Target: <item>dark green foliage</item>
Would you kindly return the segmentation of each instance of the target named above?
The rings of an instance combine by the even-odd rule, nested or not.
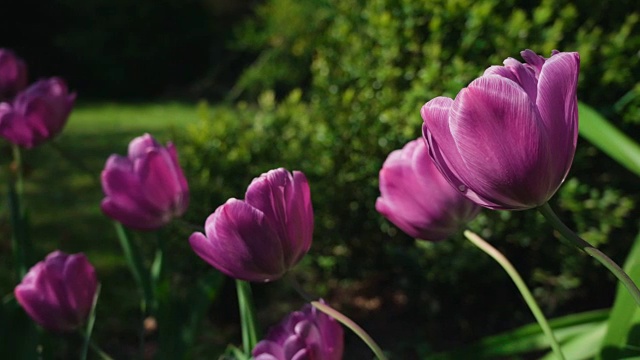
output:
[[[580,52],[582,64],[579,98],[599,109],[620,127],[622,118],[637,125],[640,27],[640,11],[630,5],[634,2],[544,1],[451,0],[445,1],[373,0],[331,0],[310,2],[304,7],[294,0],[274,0],[264,3],[253,26],[262,31],[244,31],[244,42],[262,50],[263,59],[246,71],[240,86],[244,89],[274,87],[276,91],[265,90],[255,103],[240,102],[236,107],[207,110],[203,104],[202,124],[193,128],[181,149],[192,179],[194,198],[200,198],[200,221],[230,196],[241,197],[251,177],[278,166],[305,171],[310,180],[317,223],[310,261],[304,269],[306,280],[326,284],[331,277],[375,285],[386,312],[411,310],[415,316],[426,320],[413,342],[429,342],[438,349],[532,320],[511,283],[485,255],[457,239],[437,244],[422,243],[417,246],[375,212],[378,172],[388,153],[421,134],[420,106],[436,96],[453,96],[485,69],[527,48],[548,56],[553,49]],[[548,226],[536,212],[486,212],[469,226],[503,250],[533,287],[540,303],[550,315],[611,305],[614,282],[605,269],[576,250],[559,243]],[[637,229],[637,178],[582,140],[569,178],[551,204],[569,225],[621,263]],[[326,287],[340,301],[341,283],[335,282]],[[273,20],[295,16],[290,24],[273,27]],[[393,303],[394,294],[407,294],[408,304]],[[301,87],[278,97],[283,88]],[[301,53],[295,53],[296,41],[303,42]],[[619,14],[615,22],[609,14]]]
[[[231,2],[224,0],[91,0],[55,0],[14,2],[2,9],[4,14],[9,14],[0,25],[0,46],[13,48],[28,63],[31,80],[56,75],[64,77],[84,102],[88,99],[155,99],[159,96],[189,98],[205,95],[220,97],[220,93],[230,87],[246,63],[239,61],[237,55],[226,47],[232,36],[231,26],[239,21],[247,12],[253,1]]]

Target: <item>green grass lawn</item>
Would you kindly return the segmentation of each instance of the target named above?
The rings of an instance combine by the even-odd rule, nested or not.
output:
[[[109,155],[114,153],[125,155],[129,141],[147,131],[163,144],[172,139],[189,124],[198,121],[196,106],[192,104],[167,103],[163,104],[130,104],[103,103],[99,104],[78,104],[72,113],[68,123],[62,134],[53,141],[23,152],[23,160],[25,168],[25,200],[31,219],[31,236],[34,248],[32,261],[40,261],[48,252],[58,249],[71,253],[84,252],[95,266],[102,285],[101,301],[98,307],[97,337],[105,329],[121,331],[135,341],[137,334],[126,334],[130,330],[135,329],[138,319],[137,306],[139,299],[135,285],[129,273],[111,221],[101,213],[99,206],[103,196],[100,183],[100,174]],[[15,285],[11,255],[9,216],[4,200],[0,221],[3,237],[0,256],[4,268],[0,276],[1,295],[11,294]],[[11,160],[11,152],[6,142],[2,145],[3,151],[2,167],[7,169]],[[152,235],[142,234],[138,240],[141,244]],[[187,241],[175,238],[170,241]]]

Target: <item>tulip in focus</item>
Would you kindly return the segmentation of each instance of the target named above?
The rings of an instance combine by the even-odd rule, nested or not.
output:
[[[484,207],[501,210],[522,210],[542,206],[553,196],[566,177],[572,162],[576,147],[578,131],[578,117],[576,92],[579,69],[579,53],[553,51],[551,58],[546,59],[529,50],[521,52],[526,64],[511,58],[504,60],[504,66],[493,66],[487,69],[484,74],[459,92],[455,99],[439,96],[422,106],[421,114],[424,121],[423,134],[429,145],[431,157],[448,181],[469,199]]]
[[[97,280],[94,267],[90,264],[85,255],[81,253],[69,255],[59,251],[54,251],[43,260],[32,267],[14,291],[17,301],[32,319],[48,331],[57,332],[69,332],[77,329],[84,324],[91,310],[97,287]]]
[[[308,251],[311,245],[314,222],[309,186],[305,175],[297,170],[291,173],[282,167],[268,172],[253,180],[247,189],[244,201],[232,198],[218,208],[207,219],[205,225],[205,233],[194,232],[189,239],[191,246],[198,256],[222,272],[234,278],[247,281],[265,282],[279,278],[299,262]]]
[[[29,149],[42,143],[57,135],[62,129],[66,123],[76,98],[76,93],[69,94],[66,83],[61,78],[54,78],[38,81],[22,92],[10,103],[6,102],[0,104],[0,135],[13,144]]]
[[[0,48],[0,101],[13,98],[16,94],[24,89],[27,85],[28,78],[27,73],[27,68],[23,60],[18,57],[10,50]]]
[[[128,227],[138,230],[155,230],[169,223],[174,217],[178,217],[184,214],[188,206],[189,200],[189,191],[187,182],[179,163],[175,146],[170,143],[165,147],[161,146],[149,133],[132,140],[128,147],[128,156],[111,155],[108,159],[101,175],[102,187],[106,196],[101,203],[101,209],[108,216]]]
[[[423,139],[417,139],[406,144],[402,149],[391,152],[384,163],[379,175],[380,189],[381,195],[376,202],[376,210],[409,235],[415,238],[433,241],[443,240],[459,230],[461,226],[472,220],[478,213],[481,208],[467,199],[448,183],[429,157],[428,149]]]
[[[322,360],[342,360],[344,336],[343,330],[339,323],[307,303],[300,311],[296,311],[290,314],[277,325],[270,330],[264,340],[260,341],[252,351],[255,360],[301,360],[305,359]]]

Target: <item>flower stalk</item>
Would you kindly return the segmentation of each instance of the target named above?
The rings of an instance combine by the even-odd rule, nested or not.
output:
[[[243,349],[245,354],[251,354],[252,349],[254,348],[258,341],[256,322],[255,317],[255,310],[253,306],[252,295],[250,284],[248,282],[240,280],[236,280],[236,284],[242,329]]]
[[[378,360],[387,360],[387,359],[382,350],[369,334],[351,319],[338,311],[319,301],[312,301],[311,304],[317,309],[328,315],[348,328],[356,334],[372,351]]]
[[[8,198],[10,211],[12,231],[12,243],[13,255],[16,267],[16,272],[17,280],[20,281],[27,271],[29,265],[30,251],[31,247],[29,241],[27,217],[23,199],[24,195],[24,185],[22,156],[20,147],[16,145],[12,145],[14,173],[8,180]]]
[[[572,245],[585,252],[589,255],[594,258],[607,268],[611,273],[615,275],[618,279],[626,288],[631,295],[638,306],[640,307],[640,291],[632,279],[626,274],[622,268],[606,255],[583,239],[576,234],[563,223],[552,210],[548,203],[537,208],[538,210],[564,238]]]
[[[565,358],[550,326],[547,320],[526,284],[508,259],[500,252],[479,236],[471,231],[467,230],[463,233],[469,241],[481,250],[493,258],[506,272],[512,280],[520,292],[522,296],[548,340],[553,351],[560,360],[564,360]]]

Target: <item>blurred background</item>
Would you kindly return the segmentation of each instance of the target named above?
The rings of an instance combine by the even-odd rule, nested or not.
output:
[[[117,359],[132,358],[137,346],[139,299],[119,247],[111,221],[100,213],[100,172],[110,153],[124,154],[129,140],[145,132],[176,144],[191,187],[192,202],[184,221],[201,226],[208,215],[229,197],[241,197],[252,178],[277,166],[305,171],[310,181],[316,224],[313,248],[294,273],[304,287],[354,318],[396,359],[418,359],[535,321],[510,280],[494,262],[459,236],[440,243],[415,242],[382,218],[373,208],[378,192],[378,172],[388,153],[421,135],[420,106],[439,95],[452,97],[487,68],[528,48],[548,57],[553,49],[581,53],[579,100],[593,107],[624,132],[637,138],[640,122],[640,7],[636,1],[554,0],[433,0],[272,0],[250,1],[198,0],[33,0],[0,4],[0,47],[11,48],[29,65],[30,80],[57,75],[66,79],[79,98],[66,129],[56,141],[27,152],[27,200],[32,220],[32,235],[37,259],[58,248],[68,252],[85,252],[96,267],[103,286],[94,337]],[[601,265],[561,242],[537,212],[484,212],[469,226],[506,254],[525,278],[548,317],[612,306],[615,280]],[[637,177],[581,138],[570,175],[550,204],[570,227],[621,264],[638,231],[640,194]],[[241,343],[233,282],[214,274],[210,278],[210,307],[185,358],[215,358],[230,343]],[[166,291],[175,297],[175,315],[188,303],[188,292],[210,268],[190,250],[187,239],[193,228],[178,221],[167,228],[171,285]],[[284,282],[255,286],[256,304],[263,331],[303,303]],[[11,270],[8,211],[3,204],[0,228],[2,235],[0,262],[8,266],[0,274],[0,294],[10,294],[15,286]],[[348,332],[346,359],[369,358],[366,347]],[[163,334],[150,326],[146,335],[149,358],[156,352]],[[150,234],[138,235],[150,260],[155,244]],[[2,169],[10,165],[10,147],[2,142]],[[62,358],[76,350],[72,345],[57,345]]]

